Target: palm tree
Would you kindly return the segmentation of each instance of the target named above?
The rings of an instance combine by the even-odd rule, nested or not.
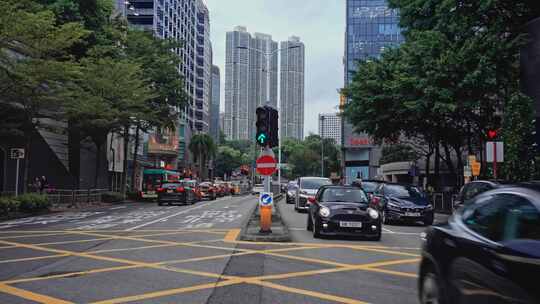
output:
[[[207,170],[205,170],[205,165],[208,159],[214,155],[216,151],[216,146],[211,136],[207,134],[197,134],[192,137],[189,145],[189,149],[191,153],[195,156],[197,161],[199,165],[199,175],[202,180],[206,179],[207,175]]]

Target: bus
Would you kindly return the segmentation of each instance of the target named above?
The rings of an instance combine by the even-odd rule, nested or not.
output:
[[[146,199],[157,199],[157,190],[163,181],[180,181],[180,174],[179,172],[162,169],[145,169],[143,172],[143,181],[141,194],[141,198]]]

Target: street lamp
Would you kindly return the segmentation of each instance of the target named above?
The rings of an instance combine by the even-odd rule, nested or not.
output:
[[[270,52],[265,52],[261,50],[249,47],[241,46],[237,46],[238,49],[244,49],[257,52],[261,54],[266,57],[267,75],[267,104],[270,104],[270,61],[272,56],[283,50],[290,49],[300,48],[300,45],[291,46],[280,48]],[[278,123],[279,127],[278,134],[278,184],[281,185],[281,171],[282,163],[281,165],[282,158],[281,143],[282,139],[281,132],[282,134],[281,125],[281,100],[277,101],[278,119]],[[276,98],[280,98],[278,93]]]
[[[320,135],[321,137],[321,177],[324,177],[324,121],[325,119],[324,115],[320,115],[321,127]]]

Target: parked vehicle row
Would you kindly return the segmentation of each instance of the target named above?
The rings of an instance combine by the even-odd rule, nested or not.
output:
[[[194,180],[184,180],[178,181],[165,181],[161,182],[160,186],[156,189],[158,205],[170,204],[193,204],[205,200],[215,200],[220,197],[238,194],[240,193],[239,186],[228,182],[215,182],[217,183],[208,182],[198,183]]]

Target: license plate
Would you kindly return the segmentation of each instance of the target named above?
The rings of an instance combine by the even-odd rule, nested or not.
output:
[[[169,189],[168,188],[167,193],[173,193],[173,190],[171,189]]]
[[[412,217],[420,217],[421,215],[421,213],[414,213],[409,212],[405,213],[405,216]]]
[[[340,222],[340,227],[349,228],[361,228],[362,226],[362,222]]]
[[[155,191],[148,191],[147,194],[155,194]]]

